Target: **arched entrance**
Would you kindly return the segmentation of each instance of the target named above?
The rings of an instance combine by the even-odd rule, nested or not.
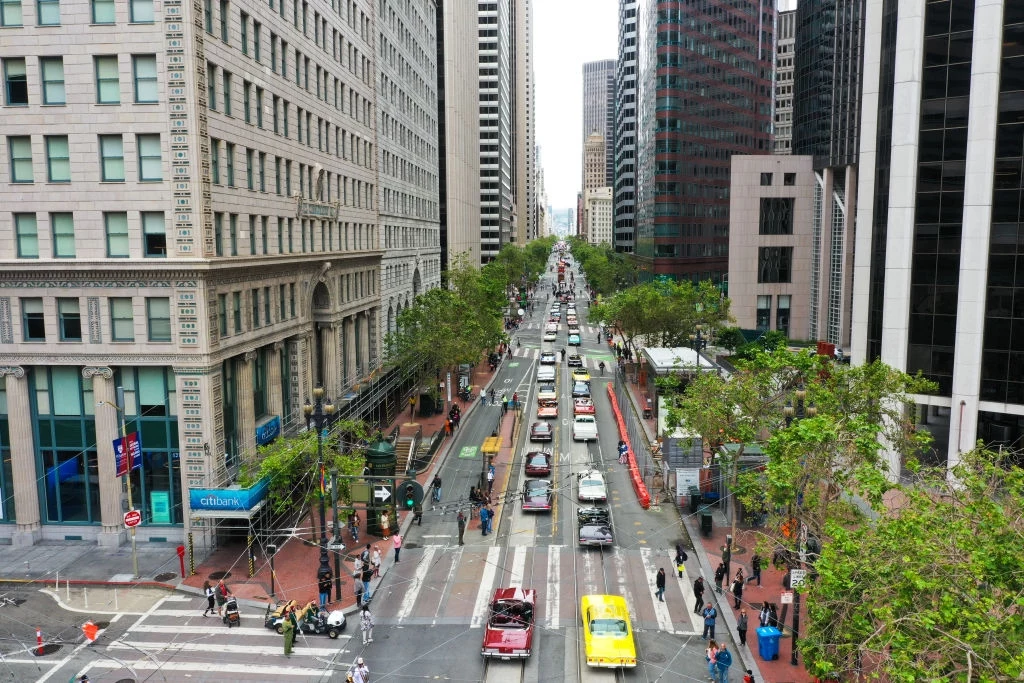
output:
[[[418,267],[414,270],[413,279],[413,296],[414,298],[421,293],[421,276]]]
[[[330,292],[325,282],[318,282],[314,288],[311,300],[311,314],[313,321],[314,333],[313,337],[314,351],[314,362],[313,375],[314,385],[326,386],[329,381],[330,374],[327,370],[327,359],[335,357],[332,349],[326,348],[327,344],[333,343],[334,337],[330,323],[330,315],[331,301]]]

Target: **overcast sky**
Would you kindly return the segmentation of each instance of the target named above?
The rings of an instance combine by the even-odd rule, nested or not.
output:
[[[617,0],[534,0],[534,30],[535,36],[534,71],[536,83],[536,129],[537,141],[541,148],[541,161],[545,174],[545,183],[549,204],[555,209],[576,208],[576,194],[580,188],[582,169],[582,66],[584,62],[617,58]]]

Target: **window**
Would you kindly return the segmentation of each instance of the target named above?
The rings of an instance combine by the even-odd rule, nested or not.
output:
[[[36,341],[45,341],[45,325],[42,298],[24,298],[20,300],[22,315],[23,340],[27,342]]]
[[[104,219],[107,247],[107,256],[113,258],[125,258],[130,256],[127,214],[122,212],[104,213]]]
[[[233,306],[233,319],[234,333],[236,334],[241,333],[242,329],[241,297],[241,292],[234,292],[232,304]]]
[[[170,298],[146,298],[148,337],[149,341],[160,342],[171,342]]]
[[[260,192],[266,192],[265,179],[266,153],[260,151],[259,156],[259,166],[258,170],[259,176],[259,188]]]
[[[230,116],[232,115],[231,81],[232,77],[231,73],[225,70],[222,70],[223,104],[223,111],[225,115]]]
[[[294,283],[289,283],[289,293],[290,315],[291,319],[296,317],[296,309],[295,288]]]
[[[70,182],[70,160],[68,140],[67,136],[45,136],[47,156],[48,172],[48,181],[56,183],[63,183]]]
[[[760,175],[760,186],[772,186],[773,175],[772,173],[768,173],[762,172]]]
[[[229,219],[230,240],[231,252],[231,256],[238,256],[238,214],[230,214]]]
[[[123,182],[125,178],[123,147],[122,135],[99,135],[101,162],[101,179],[106,182]]]
[[[11,182],[18,183],[33,183],[32,153],[30,136],[9,136],[8,141],[10,164],[10,174]]]
[[[213,15],[212,0],[204,0],[204,23],[206,32],[212,35],[213,31]]]
[[[82,341],[81,328],[81,320],[79,306],[79,300],[76,298],[57,298],[57,305],[60,341]]]
[[[166,233],[166,227],[163,212],[144,212],[140,214],[142,223],[144,246],[144,256],[152,258],[166,258],[167,254]]]
[[[264,325],[271,325],[271,291],[270,287],[264,287],[263,292]]]
[[[214,236],[215,240],[215,252],[216,256],[224,256],[223,247],[223,213],[215,211],[214,216],[215,232]]]
[[[771,302],[772,298],[771,295],[757,295],[756,323],[757,330],[767,330],[770,324]]]
[[[234,159],[235,145],[232,143],[225,143],[225,150],[226,172],[226,185],[229,187],[234,187]]]
[[[229,16],[229,3],[225,0],[220,0],[219,6],[220,12],[219,20],[220,24],[220,36],[222,41],[226,43],[229,42],[228,22]]]
[[[264,89],[257,87],[256,90],[256,124],[258,128],[262,129],[263,125]]]
[[[210,143],[212,183],[215,184],[220,184],[220,141],[211,137]]]
[[[23,25],[23,17],[21,4],[21,0],[0,0],[0,27],[17,27]]]
[[[790,320],[790,313],[791,295],[779,295],[777,299],[776,324],[776,329],[784,334],[788,336]]]
[[[17,243],[18,258],[39,258],[38,237],[37,220],[34,213],[19,213],[14,215],[15,231]]]
[[[160,134],[155,134],[136,135],[138,154],[139,180],[146,182],[158,181],[162,180],[162,164]]]
[[[47,57],[39,59],[42,82],[43,105],[61,105],[66,104],[66,94],[63,61],[61,57]]]
[[[218,294],[218,316],[219,332],[222,337],[228,335],[227,322],[227,299],[226,294]]]
[[[111,323],[111,337],[113,341],[128,342],[134,342],[134,332],[133,303],[130,297],[123,298],[110,298],[109,300]]]
[[[796,173],[784,173],[784,186],[795,186],[796,182]]]
[[[60,7],[59,0],[37,0],[37,24],[40,26],[56,26],[60,25]]]
[[[793,247],[759,247],[758,252],[758,283],[791,283]]]
[[[268,254],[268,224],[269,220],[267,216],[261,217],[262,231],[262,252],[264,255]],[[269,321],[269,315],[268,318]]]
[[[50,213],[50,221],[53,238],[53,254],[55,258],[74,258],[76,254],[73,214],[69,212]]]
[[[116,20],[115,4],[114,0],[92,0],[91,5],[91,20],[93,24],[114,24]]]
[[[251,328],[256,329],[260,327],[260,320],[259,315],[260,311],[259,300],[259,288],[255,288],[251,290],[250,296],[251,300]]]
[[[285,284],[279,284],[279,320],[281,321],[286,320],[286,296],[285,292],[286,286]]]
[[[793,235],[793,214],[794,198],[771,198],[761,197],[760,205],[759,235]]]
[[[116,55],[111,56],[98,56],[94,58],[95,69],[97,104],[120,104],[120,92],[118,59]]]
[[[27,78],[24,58],[7,58],[3,60],[5,86],[5,101],[8,106],[28,106]]]
[[[154,13],[153,0],[130,0],[130,21],[133,23],[154,23],[155,18]]]
[[[250,190],[255,190],[254,150],[246,148],[246,165],[247,187]]]
[[[256,255],[257,251],[256,245],[257,241],[257,234],[256,230],[257,222],[257,217],[253,215],[249,215],[249,233],[250,255]]]
[[[243,109],[244,119],[246,123],[251,123],[251,83],[248,81],[243,81]]]
[[[254,59],[257,63],[261,63],[261,23],[254,21],[253,24],[253,53]]]
[[[274,161],[275,171],[275,190],[277,195],[282,195],[282,186],[281,169],[282,159],[279,157],[275,157],[275,163]]]
[[[154,103],[158,102],[156,55],[133,55],[134,92],[136,103]]]
[[[244,12],[240,12],[240,34],[241,50],[243,55],[249,55],[249,38],[248,33],[249,15]]]

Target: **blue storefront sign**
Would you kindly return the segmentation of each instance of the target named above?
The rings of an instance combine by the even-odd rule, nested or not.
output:
[[[255,432],[256,444],[259,446],[272,442],[281,432],[281,418],[278,416],[273,416],[257,426]]]
[[[189,502],[191,510],[247,511],[251,509],[266,497],[269,486],[269,479],[265,477],[249,488],[232,487],[211,489],[203,488],[189,488]]]

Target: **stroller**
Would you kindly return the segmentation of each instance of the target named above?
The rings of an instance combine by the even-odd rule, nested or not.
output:
[[[236,598],[233,596],[229,596],[224,606],[223,622],[230,628],[235,625],[240,626],[240,613],[238,607]]]

